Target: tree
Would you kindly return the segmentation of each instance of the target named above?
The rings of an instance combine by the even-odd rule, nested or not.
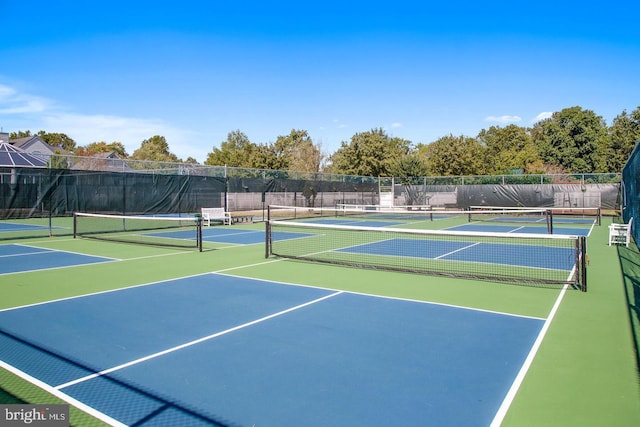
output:
[[[164,136],[156,135],[148,139],[142,141],[140,148],[139,147],[130,158],[134,160],[145,160],[163,162],[180,162],[176,155],[170,152],[168,144]]]
[[[592,111],[583,109],[577,106],[564,109],[559,112],[553,113],[552,117],[535,124],[532,130],[532,135],[543,162],[561,167],[572,173],[589,173],[606,172],[606,159],[610,150],[607,129],[603,119]]]
[[[25,131],[11,132],[9,138],[12,139],[16,139],[37,136],[43,141],[54,148],[60,148],[59,153],[68,152],[72,153],[75,151],[76,145],[75,141],[64,133],[50,133],[40,130],[35,136],[30,130]]]
[[[273,152],[279,164],[275,169],[285,169],[293,171],[308,172],[318,172],[323,158],[321,151],[313,142],[306,130],[298,130],[292,129],[289,135],[283,136],[279,136],[273,146]]]
[[[294,148],[290,158],[290,170],[304,172],[319,172],[322,164],[324,162],[325,156],[322,152],[320,144],[315,144],[310,140],[302,142]]]
[[[399,178],[401,183],[412,184],[413,178],[420,177],[428,176],[428,168],[426,160],[422,157],[418,155],[416,150],[408,155],[399,158],[391,165],[391,172],[392,176]]]
[[[57,150],[54,155],[50,156],[48,161],[47,162],[47,167],[54,169],[67,169],[69,168],[69,164],[68,157],[65,155],[61,156],[59,152]]]
[[[90,143],[86,146],[80,146],[76,148],[75,153],[78,156],[92,156],[99,153],[107,153],[114,152],[121,158],[125,158],[129,157],[123,144],[119,142],[113,142],[109,144],[103,141]]]
[[[429,170],[432,175],[443,176],[478,175],[484,174],[486,170],[485,155],[483,147],[477,139],[463,136],[456,137],[451,135],[441,138],[425,146],[420,144],[417,149],[426,159]]]
[[[502,128],[500,127],[492,126],[487,130],[483,129],[478,135],[478,140],[485,148],[486,173],[501,174],[508,173],[513,170],[517,170],[530,171],[533,166],[537,164],[539,157],[537,149],[530,135],[525,128],[513,124]]]
[[[417,150],[408,155],[399,158],[393,165],[391,171],[392,175],[396,178],[395,184],[402,184],[404,187],[405,202],[409,205],[423,205],[427,203],[426,194],[422,185],[423,181],[423,177],[428,175],[428,169],[426,161],[423,157],[419,156]]]
[[[28,137],[32,136],[31,131],[27,130],[28,131],[22,131],[14,132],[10,133],[9,138],[12,139],[17,139],[21,138]]]
[[[334,173],[348,174],[368,176],[391,176],[394,163],[399,159],[409,154],[411,147],[411,142],[400,138],[391,138],[382,129],[378,128],[367,132],[358,133],[353,136],[349,144],[343,141],[340,148],[330,157],[331,166],[327,169]]]
[[[632,112],[628,115],[626,110],[616,117],[615,117],[612,125],[609,129],[611,144],[611,149],[607,160],[607,172],[621,172],[633,149],[640,139],[640,105]]]
[[[246,157],[244,161],[243,167],[261,169],[268,169],[272,170],[281,169],[281,161],[274,152],[272,145],[266,144],[253,144],[246,152]]]
[[[247,135],[239,130],[228,132],[227,139],[220,144],[220,148],[213,148],[213,151],[209,153],[204,164],[213,166],[218,165],[218,166],[243,167],[250,167],[251,162],[257,148],[255,144],[251,143]]]
[[[52,146],[61,148],[64,152],[73,153],[76,147],[76,142],[70,137],[63,133],[49,133],[42,130],[37,134],[43,141]]]

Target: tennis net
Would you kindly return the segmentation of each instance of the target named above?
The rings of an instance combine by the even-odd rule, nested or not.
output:
[[[511,223],[516,225],[515,231],[524,226],[535,225],[536,232],[553,233],[553,220],[549,209],[509,209],[505,208],[501,210],[435,210],[430,206],[396,206],[354,205],[338,204],[336,208],[329,208],[299,207],[270,205],[268,211],[268,219],[311,221],[340,223],[344,225],[387,226],[396,226],[405,224],[411,228],[434,228],[426,224],[433,221],[454,220],[450,225],[459,225],[463,222],[492,222]]]
[[[592,224],[601,225],[602,213],[600,207],[546,207],[542,208],[532,207],[508,207],[486,206],[470,206],[469,211],[474,213],[478,212],[489,213],[493,212],[497,214],[507,215],[511,212],[521,212],[541,210],[545,210],[555,223],[560,224]]]
[[[480,222],[488,222],[508,224],[532,224],[544,226],[549,234],[553,234],[553,218],[551,210],[547,209],[521,208],[523,209],[513,208],[491,208],[483,209],[479,207],[470,207],[467,212],[469,222],[479,221]],[[444,214],[448,214],[446,211]]]
[[[325,220],[332,218],[336,220],[369,221],[381,221],[380,226],[390,225],[389,221],[400,223],[420,221],[429,221],[433,220],[433,212],[425,207],[413,207],[410,209],[407,207],[384,207],[373,205],[349,205],[339,204],[336,208],[326,207],[301,207],[274,205],[269,205],[268,210],[268,219],[292,219],[305,221],[309,221],[314,219]]]
[[[430,205],[416,205],[394,206],[377,205],[365,204],[356,204],[336,203],[336,209],[345,210],[349,211],[352,210],[380,211],[382,212],[405,211],[430,211],[434,208]]]
[[[73,238],[79,237],[156,246],[162,246],[184,248],[195,248],[202,252],[202,220],[198,215],[178,216],[133,216],[74,212]]]
[[[491,233],[433,230],[423,230],[326,224],[311,222],[268,220],[267,224],[266,247],[265,255],[357,267],[389,270],[527,284],[552,285],[568,285],[586,292],[586,238],[579,236],[513,233]]]

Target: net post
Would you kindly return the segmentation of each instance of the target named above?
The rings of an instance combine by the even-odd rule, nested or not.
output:
[[[73,238],[75,239],[77,236],[77,212],[73,212]]]
[[[195,214],[196,228],[196,236],[198,250],[199,252],[203,252],[203,244],[202,223],[202,218],[201,214]]]
[[[580,236],[579,240],[581,264],[580,263],[581,275],[580,273],[581,279],[581,286],[580,290],[583,292],[587,292],[587,263],[586,236]]]
[[[546,216],[547,228],[548,234],[553,234],[553,212],[551,209],[547,209],[546,212]]]
[[[265,224],[265,258],[269,258],[271,251],[271,221],[267,220]]]

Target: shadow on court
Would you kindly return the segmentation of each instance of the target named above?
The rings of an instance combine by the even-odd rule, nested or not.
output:
[[[617,246],[619,260],[623,276],[623,280],[627,305],[629,313],[629,319],[633,337],[633,341],[635,348],[636,363],[639,379],[640,381],[640,253],[633,242],[629,247],[621,246]]]
[[[125,420],[129,426],[143,425],[148,423],[168,425],[207,425],[223,427],[228,427],[236,425],[211,414],[205,414],[200,410],[193,409],[182,403],[145,390],[139,386],[107,374],[101,376],[102,384],[95,392],[104,398],[105,389],[115,391],[109,400],[114,407],[118,407],[120,411],[128,411],[118,417]],[[0,341],[3,347],[19,352],[33,364],[39,364],[37,370],[44,371],[76,371],[97,374],[98,371],[88,366],[40,346],[30,341],[0,329]],[[22,400],[0,390],[0,403],[27,403]],[[102,411],[106,408],[95,408]]]

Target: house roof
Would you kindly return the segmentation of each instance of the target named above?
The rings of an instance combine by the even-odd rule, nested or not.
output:
[[[43,168],[47,166],[47,162],[40,157],[30,154],[11,144],[5,143],[0,143],[0,167],[38,167]]]
[[[34,150],[34,146],[37,149],[42,149],[46,150],[41,154],[52,155],[56,153],[56,152],[66,154],[60,147],[55,147],[50,145],[43,140],[37,135],[33,135],[25,137],[8,140],[10,144],[23,150],[30,153]]]
[[[26,144],[35,137],[33,136],[29,136],[27,137],[19,138],[10,140],[10,143],[16,147],[21,147]]]

